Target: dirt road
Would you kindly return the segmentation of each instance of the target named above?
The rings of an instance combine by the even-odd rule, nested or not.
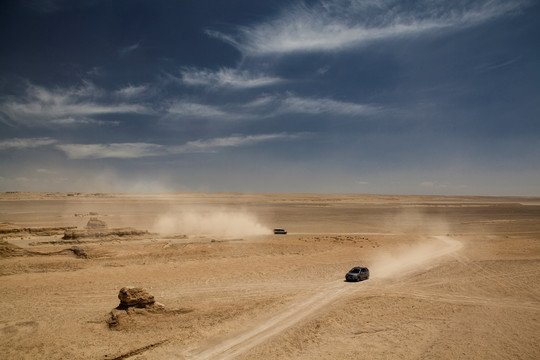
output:
[[[220,359],[225,360],[237,358],[241,354],[272,337],[339,299],[350,297],[359,292],[368,293],[376,292],[376,286],[363,287],[364,283],[360,284],[349,284],[340,279],[321,285],[315,294],[303,301],[290,305],[288,309],[242,333],[222,342],[218,345],[195,354],[185,354],[181,357],[193,360]],[[389,264],[390,269],[376,275],[371,279],[383,279],[399,274],[405,277],[405,272],[409,273],[422,268],[426,264],[438,258],[455,252],[462,248],[462,243],[447,236],[436,236],[440,243],[432,244],[428,248],[420,245],[406,253],[400,255],[396,262]],[[376,282],[380,284],[385,280],[380,280]]]

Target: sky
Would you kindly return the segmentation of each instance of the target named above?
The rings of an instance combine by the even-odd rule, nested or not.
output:
[[[5,0],[0,3],[0,191],[156,193],[161,192],[283,192],[472,195],[540,195],[540,2],[535,0],[329,0],[314,1],[190,0]]]

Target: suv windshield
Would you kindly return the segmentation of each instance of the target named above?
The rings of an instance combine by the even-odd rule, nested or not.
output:
[[[360,271],[360,269],[358,268],[354,268],[350,270],[350,273],[359,273]]]

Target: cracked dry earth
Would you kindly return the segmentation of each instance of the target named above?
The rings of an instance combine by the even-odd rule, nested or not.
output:
[[[4,222],[0,236],[0,359],[429,359],[539,359],[540,355],[540,200],[532,198],[385,197],[372,195],[200,194],[133,196],[109,194],[71,196],[21,193],[0,195],[0,222]],[[113,227],[130,227],[149,231],[146,236],[88,239],[75,245],[62,243],[62,232],[12,231],[21,228],[82,227],[89,219],[73,215],[93,212]],[[107,319],[111,310],[118,305],[118,290],[129,285],[144,287],[166,308],[160,313],[139,312],[117,329],[108,328]],[[358,283],[344,283],[344,274],[353,266],[369,266],[372,278]],[[163,214],[181,224],[162,231],[158,225]],[[186,222],[186,212],[203,214],[200,228]],[[218,218],[248,231],[237,233],[213,221]],[[285,227],[288,235],[272,235],[272,227]]]

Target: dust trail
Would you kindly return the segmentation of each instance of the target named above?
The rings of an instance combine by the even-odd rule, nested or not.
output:
[[[342,281],[334,281],[326,284],[314,295],[289,307],[286,311],[279,313],[266,321],[240,334],[222,342],[197,354],[187,354],[186,358],[196,360],[219,359],[223,360],[232,359],[260,344],[306,318],[313,313],[342,297],[360,291],[363,287],[349,286]],[[373,267],[372,277],[385,279],[407,271],[416,270],[424,266],[430,261],[459,250],[462,246],[461,242],[446,236],[435,236],[436,241],[410,248],[408,252],[404,252],[397,256],[384,259],[379,259],[380,263]]]
[[[272,233],[270,229],[262,225],[254,215],[249,213],[237,210],[217,209],[207,209],[203,210],[183,211],[176,213],[168,213],[157,218],[154,225],[153,230],[163,234],[170,234],[175,233],[189,235],[208,235],[228,237],[246,236],[263,235]]]
[[[409,247],[399,249],[397,253],[380,255],[371,265],[371,277],[377,279],[377,278],[386,279],[394,277],[398,277],[404,274],[421,269],[427,266],[429,262],[435,259],[459,250],[464,245],[459,241],[447,236],[434,236],[439,241],[432,241],[420,244],[413,245]]]

